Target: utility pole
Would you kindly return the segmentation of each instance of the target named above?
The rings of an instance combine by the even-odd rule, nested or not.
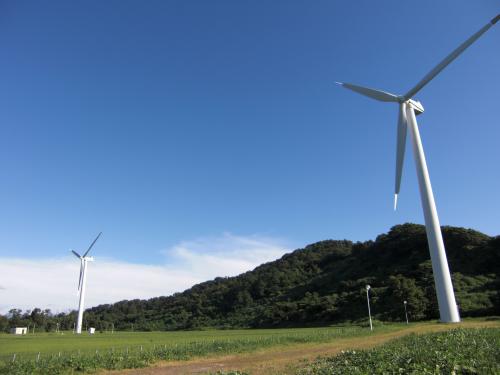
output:
[[[367,302],[368,308],[369,318],[370,326],[370,330],[373,331],[372,319],[371,314],[370,308],[369,291],[371,287],[369,286],[371,285],[366,285]]]
[[[404,304],[405,314],[407,326],[409,324],[407,312],[407,302],[405,299]]]

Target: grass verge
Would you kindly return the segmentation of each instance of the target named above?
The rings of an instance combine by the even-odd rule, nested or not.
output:
[[[347,350],[336,356],[319,358],[298,371],[298,375],[371,374],[500,374],[500,329],[496,328],[482,329],[464,329],[460,328],[444,332],[421,335],[412,334],[370,350]]]

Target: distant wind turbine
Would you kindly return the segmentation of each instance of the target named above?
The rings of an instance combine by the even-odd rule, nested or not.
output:
[[[404,95],[397,95],[379,90],[346,83],[338,83],[348,89],[382,102],[393,102],[399,104],[399,111],[397,133],[396,171],[394,209],[396,209],[398,196],[400,189],[407,131],[409,127],[410,132],[419,185],[429,247],[436,289],[441,322],[459,322],[460,320],[452,284],[438,217],[422,144],[415,116],[424,112],[422,104],[418,101],[412,99],[418,92],[490,28],[500,20],[500,13],[452,52],[426,75],[411,89]]]
[[[81,334],[82,328],[82,323],[84,308],[85,288],[86,282],[87,262],[94,260],[93,257],[87,256],[90,251],[102,233],[101,231],[97,236],[91,244],[87,250],[82,256],[72,249],[71,251],[76,257],[80,259],[81,264],[80,271],[78,287],[79,299],[79,306],[77,322],[76,329],[76,334]]]

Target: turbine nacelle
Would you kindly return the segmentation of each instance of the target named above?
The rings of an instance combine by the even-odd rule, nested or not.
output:
[[[72,252],[78,259],[83,260],[90,261],[94,261],[94,257],[92,256],[83,256],[79,255],[76,251],[72,250],[69,251]]]
[[[420,101],[409,99],[409,100],[405,102],[410,105],[413,109],[416,115],[419,115],[423,113],[424,111],[423,105],[422,105]]]

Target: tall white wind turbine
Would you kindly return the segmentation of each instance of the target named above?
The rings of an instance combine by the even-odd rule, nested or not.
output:
[[[500,13],[477,32],[458,47],[445,58],[404,95],[396,95],[383,91],[346,83],[338,83],[346,88],[379,101],[398,103],[399,107],[397,134],[396,172],[394,209],[396,209],[401,180],[407,131],[409,127],[419,185],[428,242],[431,258],[440,314],[440,321],[445,322],[459,322],[460,319],[454,293],[439,221],[422,144],[416,119],[416,115],[423,113],[424,109],[420,102],[412,99],[419,91],[491,27],[500,20]]]
[[[91,249],[94,245],[103,232],[100,232],[83,255],[78,254],[76,251],[72,250],[71,251],[76,257],[80,259],[81,266],[80,267],[80,271],[78,287],[79,300],[78,319],[77,317],[76,333],[81,335],[82,328],[82,324],[84,308],[85,289],[86,281],[87,263],[94,260],[93,257],[87,256]]]

